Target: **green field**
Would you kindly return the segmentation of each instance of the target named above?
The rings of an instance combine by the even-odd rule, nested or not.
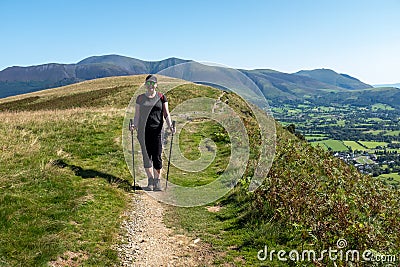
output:
[[[371,164],[375,162],[369,158],[365,156],[361,156],[359,158],[358,156],[355,160],[359,163],[362,164]]]
[[[389,131],[381,130],[367,130],[369,131],[365,131],[362,133],[375,135],[382,134],[385,136],[399,136],[400,134],[400,130]]]
[[[391,173],[387,174],[382,174],[377,177],[379,179],[385,183],[396,187],[398,188],[400,185],[400,174],[398,173]]]
[[[400,130],[395,130],[397,131],[388,131],[383,135],[388,136],[400,136]]]
[[[369,149],[374,149],[378,147],[378,146],[385,147],[386,147],[388,143],[384,142],[370,141],[359,141],[359,143]]]
[[[305,136],[306,140],[321,140],[326,139],[326,136],[325,135],[321,135],[317,134],[315,135],[307,135]]]
[[[365,121],[370,122],[370,121],[377,122],[381,122],[384,120],[380,118],[369,118]]]
[[[392,178],[397,181],[400,182],[400,174],[398,173],[391,173],[387,174],[383,174],[377,177],[380,178],[386,178],[384,179],[390,178],[388,179]]]
[[[355,141],[343,141],[344,145],[351,148],[351,150],[356,151],[354,150],[358,150],[362,151],[366,150],[366,148],[362,146],[358,143]]]
[[[334,107],[330,107],[322,106],[320,107],[314,108],[313,111],[320,112],[330,112],[335,110],[335,108]]]
[[[275,113],[283,113],[286,111],[282,108],[272,108],[272,111]]]
[[[385,131],[381,130],[367,130],[369,131],[365,131],[362,133],[368,134],[377,135]]]
[[[386,104],[384,104],[378,103],[380,104],[376,104],[372,105],[372,110],[394,110],[394,108]]]
[[[335,152],[348,151],[349,149],[345,146],[343,142],[339,140],[329,139],[327,140],[325,140],[313,142],[311,144],[315,146],[319,145],[326,150],[330,150]]]
[[[354,126],[358,128],[367,127],[368,128],[372,126],[373,126],[373,124],[367,123],[355,123]]]
[[[328,147],[321,141],[316,141],[314,142],[310,142],[310,144],[314,147],[319,147],[326,151],[328,151]]]
[[[346,124],[346,120],[338,120],[337,123],[338,126],[345,126]]]

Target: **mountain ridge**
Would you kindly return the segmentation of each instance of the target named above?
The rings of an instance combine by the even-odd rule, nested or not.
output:
[[[136,75],[140,74],[157,73],[172,66],[195,61],[182,59],[173,57],[157,61],[146,61],[121,55],[112,54],[108,55],[91,56],[73,64],[52,63],[25,67],[15,66],[0,71],[0,98],[42,90],[76,83],[82,81],[106,77]],[[317,106],[326,95],[337,94],[341,102],[348,102],[348,98],[352,96],[352,91],[370,89],[374,87],[346,74],[341,74],[329,69],[304,70],[294,73],[286,73],[269,69],[258,69],[250,70],[238,69],[257,85],[267,99],[277,105],[293,101],[313,101]],[[381,96],[378,92],[371,92],[368,97],[374,99],[374,95],[380,96],[379,99],[383,99],[385,104],[392,105],[393,101]],[[391,95],[396,94],[399,89],[393,87]],[[368,103],[362,99],[360,103]],[[191,77],[190,73],[185,76]]]
[[[293,74],[309,77],[317,80],[334,86],[352,90],[355,89],[360,89],[371,88],[372,86],[364,83],[357,79],[347,74],[340,74],[330,69],[316,69],[312,70],[302,70]]]
[[[163,69],[179,64],[190,61],[176,58],[169,58],[158,61],[146,61],[118,55],[106,55],[104,56],[92,56],[73,64],[50,63],[24,67],[18,66],[8,67],[0,72],[0,98],[32,92],[76,83],[81,81],[107,77],[134,75],[150,73],[156,73]]]

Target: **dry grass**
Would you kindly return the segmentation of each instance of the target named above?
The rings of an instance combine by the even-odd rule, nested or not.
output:
[[[51,98],[65,96],[87,92],[92,92],[97,90],[110,89],[120,87],[132,88],[136,88],[141,85],[142,85],[145,79],[146,75],[135,75],[131,76],[109,77],[92,80],[85,81],[78,83],[65,86],[38,91],[21,95],[18,95],[0,99],[0,104],[13,101],[25,99],[31,97],[36,97]],[[180,84],[183,81],[176,79],[162,76],[158,76],[159,78],[159,83],[176,83]]]

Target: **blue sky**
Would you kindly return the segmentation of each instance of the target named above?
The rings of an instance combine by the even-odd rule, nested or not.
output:
[[[63,63],[75,63],[89,56],[95,55],[118,54],[145,60],[159,60],[171,57],[218,63],[229,67],[250,69],[265,68],[291,73],[303,69],[329,68],[341,73],[346,73],[370,84],[391,83],[400,83],[400,0],[333,0],[329,1],[299,0],[255,0],[237,1],[233,0],[199,1],[164,1],[38,0],[34,1],[0,0],[0,70],[10,66],[25,66],[43,64],[52,62]]]

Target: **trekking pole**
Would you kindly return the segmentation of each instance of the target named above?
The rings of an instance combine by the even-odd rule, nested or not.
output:
[[[129,129],[131,132],[131,136],[132,152],[132,160],[133,170],[132,168],[133,174],[133,185],[134,191],[135,193],[135,187],[136,189],[135,182],[136,178],[135,177],[135,167],[134,150],[134,136],[133,132],[134,132],[133,124],[133,120],[131,119],[130,118]]]
[[[170,146],[169,156],[168,163],[167,171],[166,184],[165,189],[167,189],[168,181],[169,174],[170,164],[172,149],[172,147],[174,134],[172,131],[172,134]],[[172,121],[172,127],[175,128],[175,121]]]

